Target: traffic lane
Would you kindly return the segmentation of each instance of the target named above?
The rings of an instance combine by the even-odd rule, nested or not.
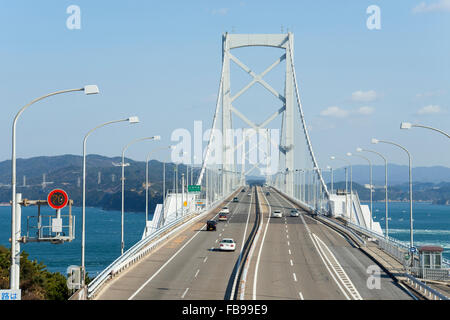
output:
[[[293,208],[290,204],[283,203],[282,199],[276,194],[271,194],[272,200],[270,203],[275,203],[275,207],[280,209],[283,214],[283,220],[271,218],[271,222],[284,225],[284,232],[279,230],[279,233],[284,233],[287,247],[286,254],[284,258],[285,262],[290,268],[290,277],[286,277],[292,282],[293,279],[296,292],[293,293],[293,297],[303,299],[313,299],[317,300],[322,299],[334,300],[347,299],[341,291],[329,273],[316,248],[311,239],[311,238],[300,217],[290,217],[290,212]]]
[[[170,263],[166,265],[164,269],[143,286],[133,299],[178,299],[189,298],[185,297],[193,293],[188,290],[192,287],[192,283],[200,276],[198,272],[208,260],[213,252],[212,248],[215,248],[218,244],[216,240],[218,235],[225,230],[229,229],[229,222],[218,222],[216,232],[206,231],[201,231]],[[223,299],[225,288],[219,285],[208,292],[209,296],[201,295],[200,299],[208,299],[213,297],[216,299]],[[249,201],[243,201],[244,195],[239,196],[240,202],[230,206],[230,218],[241,211],[248,206]],[[227,274],[231,274],[232,268],[230,263],[222,268]]]
[[[170,259],[172,258],[183,245],[194,237],[198,237],[204,241],[208,238],[207,233],[198,230],[204,229],[207,220],[217,217],[218,211],[216,211],[203,218],[199,221],[175,235],[174,237],[155,249],[146,257],[123,273],[118,277],[110,281],[95,299],[111,299],[126,300],[145,282],[156,272]]]
[[[384,300],[411,300],[412,298],[395,280],[386,273],[371,259],[357,248],[351,246],[348,242],[341,238],[339,234],[335,231],[322,224],[318,223],[310,227],[326,244],[337,258],[339,262],[353,282],[363,299]],[[342,241],[335,240],[339,239]]]
[[[249,236],[256,219],[255,201],[254,192],[253,195],[242,202],[246,204],[233,214],[226,223],[220,224],[224,226],[218,229],[219,233],[215,242],[215,246],[208,256],[207,260],[202,267],[197,270],[186,294],[184,298],[193,300],[202,299],[223,300],[231,297],[234,280],[242,249]],[[233,238],[236,243],[236,251],[227,251],[218,251],[220,241],[225,238]]]
[[[320,238],[324,242],[334,255],[343,268],[363,299],[374,299],[378,300],[383,299],[390,300],[411,299],[411,296],[400,286],[373,261],[357,248],[352,245],[349,241],[336,231],[307,215],[303,216],[310,230]],[[293,206],[285,198],[280,195],[283,201],[283,205],[288,206]],[[379,281],[379,285],[375,282],[373,276],[376,276]]]

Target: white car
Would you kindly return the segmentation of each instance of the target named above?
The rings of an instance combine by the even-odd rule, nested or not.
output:
[[[235,251],[236,247],[236,245],[235,241],[231,238],[225,238],[220,242],[219,247],[219,249],[223,251]]]
[[[280,210],[274,210],[272,213],[272,217],[281,218],[282,216],[282,214]]]
[[[292,209],[290,212],[290,216],[293,217],[299,217],[299,213],[297,209]]]
[[[225,206],[225,207],[222,208],[221,212],[228,214],[229,212],[229,208]]]

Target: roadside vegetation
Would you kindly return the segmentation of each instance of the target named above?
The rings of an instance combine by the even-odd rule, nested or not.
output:
[[[70,294],[66,284],[67,278],[59,272],[55,273],[47,271],[45,265],[36,261],[37,260],[32,261],[28,259],[28,254],[24,251],[22,251],[20,261],[20,287],[22,291],[22,300],[66,300],[69,298]],[[10,249],[0,245],[0,289],[9,289],[9,274],[11,254]]]

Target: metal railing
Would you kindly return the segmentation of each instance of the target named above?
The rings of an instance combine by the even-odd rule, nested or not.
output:
[[[442,269],[414,267],[412,268],[407,268],[410,274],[412,274],[417,277],[422,279],[438,281],[449,281],[450,279],[450,269]]]
[[[413,287],[418,291],[420,292],[426,297],[433,300],[449,300],[449,298],[441,293],[428,286],[414,277],[408,274],[404,274],[404,277],[406,277],[406,281]]]

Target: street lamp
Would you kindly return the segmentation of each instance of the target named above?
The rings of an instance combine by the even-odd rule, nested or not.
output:
[[[331,170],[330,171],[330,178],[331,182],[330,180],[331,186],[331,193],[332,195],[334,190],[333,187],[334,178],[333,175],[333,168],[331,166],[327,166],[327,169]]]
[[[436,131],[444,135],[448,138],[450,138],[450,135],[447,133],[441,130],[431,127],[418,124],[413,124],[406,122],[402,122],[400,126],[400,129],[410,129],[413,127],[417,127],[424,128]]]
[[[125,176],[124,178],[125,157],[125,152],[128,148],[128,147],[137,142],[147,140],[153,140],[157,141],[161,139],[160,136],[154,136],[152,137],[148,137],[136,139],[132,141],[125,146],[122,151],[122,164],[121,162],[122,170],[122,198],[121,219],[121,253],[123,256],[124,244],[124,184]]]
[[[372,194],[373,190],[372,173],[372,164],[370,160],[367,157],[360,155],[348,153],[349,156],[356,156],[364,159],[368,161],[369,165],[370,185],[370,228],[371,232],[373,230],[372,226],[373,214],[373,207]]]
[[[87,85],[82,88],[62,90],[45,95],[35,99],[20,109],[13,120],[12,131],[12,141],[11,180],[12,194],[11,217],[11,258],[10,281],[10,288],[14,290],[19,290],[20,268],[20,263],[19,258],[15,256],[20,254],[19,250],[15,249],[19,246],[16,233],[16,207],[17,203],[16,198],[16,128],[17,122],[22,113],[29,107],[35,103],[48,97],[71,92],[83,91],[87,95],[98,94],[99,92],[97,85]]]
[[[340,160],[344,161],[349,165],[350,169],[350,193],[351,197],[350,214],[350,221],[352,221],[353,214],[353,210],[352,206],[353,198],[352,193],[353,195],[352,188],[352,166],[351,162],[345,159],[336,157],[335,156],[331,156],[330,159],[333,160],[337,159]],[[346,174],[345,173],[346,179],[346,194],[347,192],[347,172],[347,168],[345,168]],[[348,204],[346,204],[346,209],[348,209]],[[346,196],[346,200],[347,202],[347,198]]]
[[[86,146],[87,138],[96,130],[107,125],[120,122],[124,122],[128,121],[131,124],[139,123],[138,117],[134,116],[128,118],[119,120],[111,121],[104,123],[90,130],[85,136],[83,140],[83,176],[82,199],[82,230],[81,257],[81,261],[82,277],[81,281],[82,287],[84,287],[85,279],[85,213],[86,185]]]
[[[357,152],[370,152],[378,155],[384,160],[385,166],[385,237],[387,240],[389,236],[388,219],[389,219],[388,214],[388,163],[386,157],[384,157],[381,153],[371,150],[359,148],[356,148]]]
[[[412,158],[410,152],[404,147],[396,143],[388,141],[380,140],[374,138],[370,141],[374,144],[383,143],[394,145],[402,149],[407,153],[409,161],[409,185],[410,207],[410,247],[412,250],[413,246],[413,219],[412,200],[413,202],[412,195]],[[410,253],[412,253],[411,266],[413,265],[413,252]]]
[[[148,165],[150,156],[154,153],[161,150],[171,149],[174,147],[172,146],[167,146],[169,147],[164,147],[155,149],[149,152],[146,158],[146,203],[146,218],[145,220],[147,225],[148,217],[148,177],[149,169]],[[165,170],[163,167],[163,188],[164,190],[165,182]],[[163,195],[165,192],[166,191],[163,191]],[[165,197],[165,196],[166,195],[162,196]]]

